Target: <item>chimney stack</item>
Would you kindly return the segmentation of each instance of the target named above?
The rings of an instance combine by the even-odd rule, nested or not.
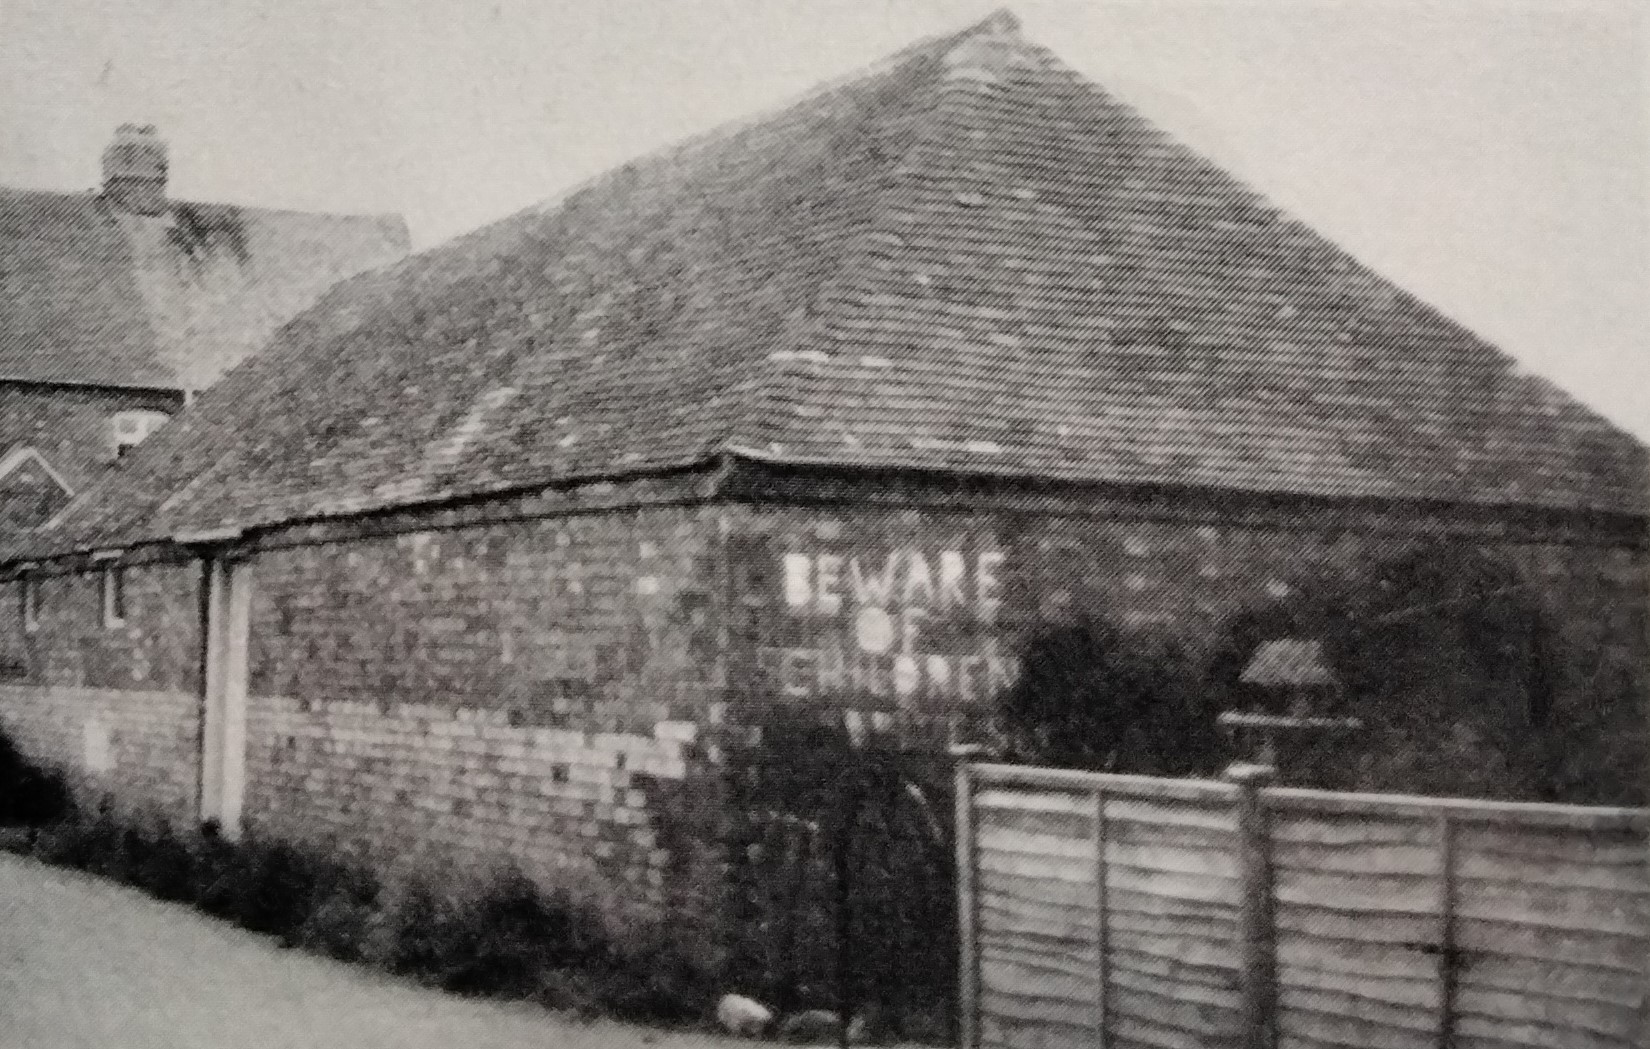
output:
[[[168,149],[153,125],[122,124],[117,129],[113,139],[102,154],[103,196],[119,209],[143,215],[157,215],[165,209],[168,166]]]

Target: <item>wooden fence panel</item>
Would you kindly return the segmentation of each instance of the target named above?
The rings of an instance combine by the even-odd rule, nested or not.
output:
[[[1644,967],[1650,955],[1650,860],[1641,835],[1629,829],[1521,825],[1487,821],[1458,830],[1457,919],[1461,961],[1457,1002],[1459,1045],[1519,1049],[1565,1044],[1631,1049],[1639,1044],[1640,1005],[1646,986]]]
[[[1435,942],[1442,915],[1437,833],[1429,822],[1414,820],[1372,820],[1362,815],[1296,812],[1275,815],[1271,825],[1280,1042],[1303,1049],[1332,1049],[1352,1045],[1383,1049],[1437,1049],[1443,1008],[1438,957],[1426,949]]]
[[[1100,919],[1097,826],[1092,802],[1081,793],[983,791],[974,797],[975,928],[981,1045],[1009,1049],[1058,1049],[1065,1046],[1092,1046],[1100,1025]]]
[[[1227,1046],[1245,1049],[1650,1049],[1643,1027],[1650,984],[1650,812],[1343,794],[977,765],[959,775],[959,862],[964,864],[964,1045],[1027,1049],[1207,1049]]]

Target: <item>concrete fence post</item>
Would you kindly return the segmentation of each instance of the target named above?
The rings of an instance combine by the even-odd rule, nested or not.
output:
[[[955,831],[959,981],[957,1003],[957,1043],[960,1049],[977,1049],[980,1043],[979,1006],[980,977],[977,938],[978,895],[975,836],[974,786],[969,762],[977,755],[977,748],[955,745],[950,751],[955,763],[954,777]]]
[[[1277,1011],[1274,926],[1274,902],[1269,823],[1260,791],[1275,779],[1275,769],[1266,765],[1236,764],[1227,769],[1224,778],[1238,788],[1236,798],[1240,887],[1238,933],[1240,962],[1242,1049],[1275,1049],[1277,1042]]]

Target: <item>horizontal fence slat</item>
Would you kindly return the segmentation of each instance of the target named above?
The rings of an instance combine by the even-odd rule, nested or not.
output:
[[[1561,827],[1601,831],[1624,830],[1650,833],[1650,809],[1594,807],[1543,803],[1500,802],[1390,794],[1362,794],[1275,787],[1260,792],[1268,808],[1280,812],[1338,813],[1433,819],[1446,814],[1459,825],[1476,824]]]
[[[1337,939],[1349,943],[1381,943],[1390,944],[1431,942],[1437,926],[1436,916],[1431,914],[1398,915],[1386,914],[1378,921],[1371,921],[1366,913],[1323,907],[1297,905],[1287,908],[1280,908],[1276,915],[1276,926],[1280,933],[1286,931]]]
[[[1197,979],[1224,985],[1232,985],[1238,966],[1238,955],[1230,943],[1211,939],[1206,936],[1185,936],[1145,935],[1127,932],[1123,935],[1111,937],[1109,955],[1114,959],[1124,960],[1128,966],[1142,972],[1162,972],[1169,977],[1189,972]]]
[[[1502,1023],[1513,1027],[1534,1024],[1565,1030],[1569,1036],[1593,1035],[1626,1041],[1638,1032],[1638,1008],[1626,1008],[1605,1004],[1586,1004],[1573,1001],[1556,1001],[1547,997],[1537,987],[1521,992],[1485,988],[1472,984],[1464,984],[1458,989],[1457,1010],[1461,1018],[1476,1018],[1487,1023]]]
[[[1275,897],[1280,908],[1297,905],[1325,907],[1343,911],[1357,910],[1371,913],[1426,914],[1435,913],[1437,909],[1436,875],[1396,875],[1372,871],[1362,876],[1339,872],[1327,873],[1289,869],[1275,872]]]
[[[1095,978],[1097,959],[1095,950],[1050,950],[1045,941],[1028,941],[994,935],[981,936],[979,953],[981,958],[1014,965],[1028,972],[1044,972],[1061,977]]]
[[[1046,856],[1051,858],[1088,860],[1092,863],[1095,847],[1092,837],[1072,837],[1043,833],[1034,833],[998,826],[988,821],[982,821],[977,837],[977,847],[984,851],[1026,856]]]
[[[1009,897],[1030,902],[1075,908],[1093,913],[1096,904],[1095,895],[1089,883],[1072,880],[1058,880],[992,869],[983,871],[977,881],[981,892],[988,895]]]
[[[1457,904],[1458,919],[1464,924],[1478,920],[1497,922],[1515,922],[1520,925],[1554,931],[1614,935],[1636,929],[1642,932],[1650,927],[1650,900],[1587,890],[1565,890],[1542,886],[1505,886],[1492,893],[1463,894]]]
[[[976,811],[976,822],[980,833],[1003,831],[1076,840],[1092,840],[1094,829],[1092,814],[1087,815],[1064,811],[1034,811],[998,808]]]
[[[1311,987],[1296,985],[1286,985],[1280,988],[1280,1007],[1284,1015],[1297,1012],[1345,1018],[1402,1035],[1414,1034],[1435,1039],[1438,1031],[1437,1001],[1418,1003],[1392,1002],[1357,993],[1356,989]]]
[[[1436,1049],[1439,1040],[1436,1031],[1365,1019],[1350,1015],[1328,1003],[1305,1001],[1290,995],[1280,1005],[1280,1036],[1314,1045],[1345,1047],[1349,1049]]]
[[[1636,1008],[1646,994],[1646,982],[1642,974],[1582,965],[1554,965],[1546,961],[1480,952],[1468,954],[1459,978],[1459,985],[1540,996],[1561,1006],[1571,1002],[1586,1006],[1598,1005]]]
[[[1292,854],[1292,846],[1327,852],[1385,846],[1414,846],[1436,848],[1435,827],[1417,819],[1383,818],[1371,814],[1354,817],[1338,814],[1291,813],[1272,816],[1270,836],[1275,848]]]
[[[1563,1022],[1515,1021],[1464,1013],[1458,1017],[1456,1027],[1458,1044],[1463,1044],[1470,1039],[1484,1045],[1497,1045],[1519,1049],[1551,1049],[1558,1046],[1573,1046],[1577,1049],[1641,1049],[1635,1042],[1635,1035],[1618,1036],[1597,1033],[1585,1034]]]
[[[1014,1009],[992,1009],[993,1003],[982,1003],[981,1040],[984,1045],[1002,1046],[1006,1049],[1094,1049],[1097,1034],[1091,1025],[1075,1026],[1037,1015],[1034,1010],[1028,1015],[1020,1015]]]
[[[991,764],[972,765],[970,772],[979,784],[995,786],[1008,785],[1027,792],[1039,789],[1076,792],[1091,795],[1098,791],[1103,792],[1110,798],[1137,797],[1213,802],[1228,800],[1236,793],[1231,785],[1219,780],[1168,779],[1154,776],[1098,773],[1030,766]]]
[[[1156,1028],[1164,1035],[1175,1034],[1198,1040],[1192,1043],[1201,1046],[1212,1040],[1232,1039],[1238,1034],[1239,1020],[1236,1003],[1229,1005],[1195,1001],[1176,994],[1173,989],[1143,981],[1133,987],[1120,978],[1109,989],[1109,1010],[1120,1026],[1127,1021],[1133,1021],[1137,1030]]]
[[[1046,968],[1030,966],[996,957],[986,957],[981,963],[981,988],[984,993],[1003,993],[1060,1000],[1091,1008],[1095,999],[1097,979],[1095,972],[1085,976],[1054,972]]]
[[[1439,1006],[1440,988],[1436,965],[1416,966],[1411,971],[1392,973],[1350,972],[1343,968],[1300,962],[1279,962],[1279,990],[1295,990],[1342,994],[1381,1005],[1412,1008],[1434,1013]]]
[[[1554,967],[1586,966],[1624,974],[1642,976],[1649,947],[1643,937],[1630,934],[1604,935],[1572,932],[1522,924],[1509,916],[1502,920],[1479,919],[1458,923],[1457,947],[1471,956],[1497,955],[1540,962]]]
[[[1413,979],[1433,982],[1436,978],[1436,959],[1420,951],[1418,944],[1383,942],[1327,936],[1316,932],[1281,929],[1275,937],[1279,966],[1372,979]]]
[[[1274,838],[1273,862],[1276,869],[1326,873],[1414,875],[1436,877],[1438,866],[1436,845],[1352,842],[1326,847],[1320,843],[1281,842]]]

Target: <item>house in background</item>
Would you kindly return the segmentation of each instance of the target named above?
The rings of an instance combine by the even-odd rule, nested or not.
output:
[[[176,200],[167,195],[168,147],[151,126],[121,125],[103,155],[101,192],[69,193],[0,188],[0,536],[43,520],[96,478],[200,391],[266,341],[280,325],[311,305],[331,284],[397,259],[408,253],[408,232],[399,217],[314,214]]]
[[[177,815],[289,838],[328,837],[404,863],[432,854],[511,858],[536,877],[585,890],[613,911],[668,914],[680,930],[725,920],[728,758],[757,731],[813,720],[937,749],[1015,686],[1028,644],[1052,626],[1089,614],[1201,645],[1236,611],[1343,572],[1370,575],[1442,539],[1495,558],[1547,604],[1567,646],[1544,718],[1607,744],[1614,724],[1644,724],[1636,700],[1600,701],[1598,658],[1642,682],[1646,660],[1646,450],[1632,438],[1323,239],[1081,77],[1002,16],[921,45],[774,113],[634,162],[565,196],[338,287],[47,526],[0,555],[15,600],[0,602],[0,635],[22,672],[0,688],[0,725],[30,754]]]

